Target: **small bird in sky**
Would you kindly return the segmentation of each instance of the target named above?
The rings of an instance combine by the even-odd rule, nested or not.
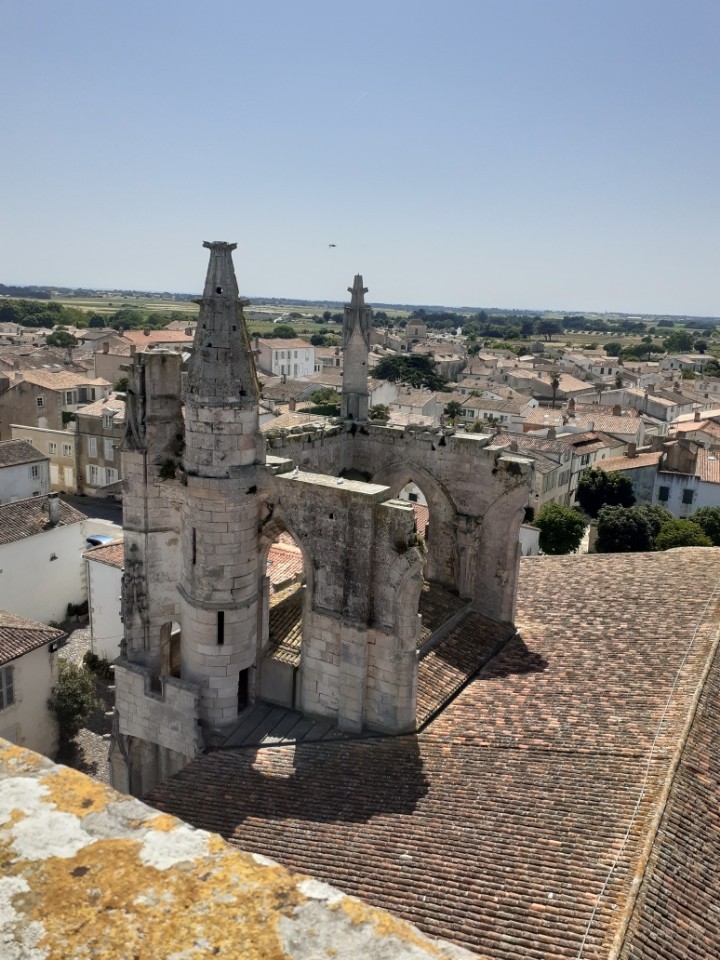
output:
[[[330,243],[328,244],[329,248],[335,248],[337,245],[334,243]]]

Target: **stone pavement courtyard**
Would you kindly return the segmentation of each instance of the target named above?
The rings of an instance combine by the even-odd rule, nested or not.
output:
[[[108,682],[95,676],[97,693],[102,704],[101,708],[89,716],[84,727],[74,740],[61,742],[56,761],[80,771],[104,783],[110,783],[108,761],[114,702],[114,686],[112,680]],[[91,649],[90,636],[90,628],[88,623],[65,623],[61,627],[69,632],[66,645],[59,651],[59,655],[78,665],[82,665],[84,654]]]

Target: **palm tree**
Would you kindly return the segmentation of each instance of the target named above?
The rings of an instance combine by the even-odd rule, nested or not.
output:
[[[450,400],[444,409],[444,413],[454,424],[462,412],[463,407],[461,403],[455,400]]]

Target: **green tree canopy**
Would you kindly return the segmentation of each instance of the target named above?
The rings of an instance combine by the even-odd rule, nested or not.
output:
[[[715,546],[720,546],[720,507],[703,507],[696,511],[689,519],[701,527],[704,532],[710,539]]]
[[[78,342],[74,336],[65,330],[55,330],[46,337],[46,344],[52,346],[64,348],[73,348],[77,346]]]
[[[374,378],[385,380],[402,382],[418,388],[426,387],[432,390],[442,390],[447,384],[448,380],[437,372],[437,364],[431,356],[420,354],[409,354],[386,357],[373,369]]]
[[[624,507],[620,506],[604,506],[598,514],[596,550],[601,553],[630,552],[645,552],[653,550],[655,539],[664,523],[673,517],[666,509],[657,505]]]
[[[692,336],[688,331],[680,329],[681,330],[675,330],[666,338],[665,346],[668,352],[673,353],[681,353],[691,351],[693,347],[693,340]]]
[[[340,395],[331,387],[323,387],[311,393],[310,398],[313,403],[318,405],[331,404],[335,404],[339,406],[340,402]]]
[[[547,342],[552,341],[552,336],[562,334],[562,325],[560,321],[551,319],[540,319],[535,325],[536,332],[544,337]]]
[[[713,542],[703,530],[701,526],[690,519],[677,519],[673,518],[664,523],[655,539],[655,549],[661,551],[677,547],[700,546],[712,546]]]
[[[72,739],[80,730],[84,722],[90,714],[102,706],[97,696],[95,680],[90,672],[66,659],[60,658],[58,665],[58,677],[46,705],[58,723],[62,737]]]
[[[591,468],[584,471],[578,481],[577,500],[581,507],[589,516],[596,518],[602,506],[618,506],[629,507],[635,504],[635,499],[631,480],[617,472],[606,472],[598,468]]]
[[[296,337],[296,331],[290,324],[275,324],[271,331],[267,332],[264,336],[269,339],[273,338],[290,339]]]
[[[553,503],[549,503],[542,508],[535,519],[535,524],[540,530],[539,545],[543,553],[551,555],[562,555],[571,553],[578,549],[582,540],[587,524],[583,516],[577,509],[563,506]]]
[[[623,345],[621,341],[617,340],[612,340],[605,344],[603,348],[608,356],[612,356],[619,357],[623,349]]]

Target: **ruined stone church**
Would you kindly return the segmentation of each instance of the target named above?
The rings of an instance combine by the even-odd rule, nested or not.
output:
[[[360,735],[365,730],[397,735],[418,729],[418,665],[443,627],[429,634],[421,606],[422,594],[455,598],[456,610],[472,610],[499,624],[512,624],[519,562],[518,532],[527,498],[532,462],[493,444],[489,436],[459,433],[447,427],[425,430],[368,422],[368,363],[371,317],[361,276],[355,276],[343,323],[344,357],[341,416],[322,424],[264,436],[259,427],[260,389],[232,260],[233,243],[210,242],[210,257],[192,354],[184,374],[180,355],[162,352],[136,353],[129,374],[123,447],[125,558],[122,604],[125,637],[115,670],[116,712],[111,757],[113,784],[125,792],[143,795],[225,737],[256,702],[263,699],[326,721],[344,735]],[[268,550],[282,533],[289,533],[302,551],[304,581],[298,591],[300,643],[295,661],[274,656],[269,639],[270,586],[267,571]],[[412,504],[397,495],[411,481],[425,493],[431,520],[427,541],[418,536]]]

